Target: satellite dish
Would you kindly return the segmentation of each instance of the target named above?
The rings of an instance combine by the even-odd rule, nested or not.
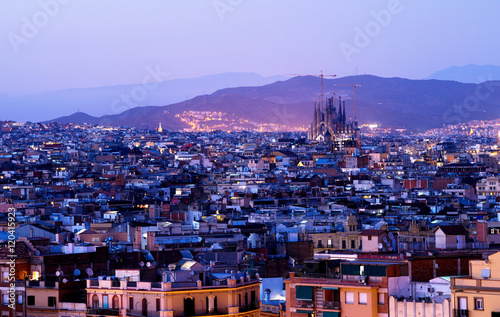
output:
[[[390,245],[388,249],[391,253],[393,251],[393,247],[391,246]]]
[[[36,249],[35,251],[35,255],[38,256],[40,256],[41,253],[40,250]]]
[[[148,268],[151,267],[151,263],[149,262],[147,262],[146,265]]]
[[[145,263],[142,261],[138,264],[142,267],[144,267]]]
[[[196,273],[193,271],[191,271],[190,274],[192,276]]]
[[[87,268],[86,271],[87,275],[92,276],[94,274],[92,269],[91,268]]]
[[[391,240],[395,239],[394,238],[394,235],[391,231],[388,235]]]
[[[403,259],[404,258],[404,254],[402,253],[399,255],[400,259]]]
[[[68,281],[65,277],[62,281],[63,283],[67,283]]]
[[[79,269],[75,269],[73,274],[75,275],[73,276],[79,276],[81,273]]]
[[[387,237],[383,237],[383,240],[386,244],[388,241]]]
[[[437,263],[434,265],[435,269],[438,269],[439,267],[439,265]]]
[[[382,251],[385,252],[386,250],[386,248],[384,247],[382,247]]]
[[[57,272],[56,270],[56,274],[55,272],[56,276],[60,277],[59,276],[65,275],[64,274],[62,270],[58,270]]]
[[[158,264],[157,263],[156,261],[153,261],[152,264],[154,267]]]
[[[384,247],[382,243],[379,243],[378,245],[378,249],[382,249]]]

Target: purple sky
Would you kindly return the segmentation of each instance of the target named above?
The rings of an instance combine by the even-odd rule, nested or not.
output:
[[[418,79],[453,65],[490,64],[500,65],[498,26],[499,1],[422,0],[379,1],[295,0],[211,0],[153,1],[51,0],[29,1],[6,0],[0,2],[0,94],[16,95],[58,89],[99,86],[141,82],[148,67],[158,67],[167,75],[165,79],[193,77],[226,72],[255,72],[264,76],[290,74],[315,74],[321,70],[341,76],[364,73],[387,77],[396,76]]]

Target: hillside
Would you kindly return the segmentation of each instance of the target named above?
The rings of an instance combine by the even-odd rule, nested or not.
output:
[[[500,82],[492,82],[484,84],[467,84],[451,81],[427,80],[411,80],[400,78],[384,78],[368,75],[324,80],[325,93],[330,95],[334,92],[346,102],[348,117],[353,118],[353,90],[351,86],[354,81],[362,86],[357,89],[357,118],[360,123],[376,123],[386,126],[407,128],[414,131],[440,127],[444,125],[478,119],[482,120],[500,117]],[[97,122],[112,125],[140,127],[154,129],[160,121],[165,129],[177,130],[191,127],[193,122],[185,118],[202,117],[204,121],[213,121],[214,112],[226,113],[226,119],[215,119],[227,123],[225,129],[232,130],[245,124],[248,130],[263,124],[283,125],[291,129],[305,128],[312,121],[313,101],[320,91],[320,79],[315,77],[304,76],[257,87],[244,87],[221,89],[209,95],[199,96],[183,102],[157,107],[142,107],[130,109],[119,114],[100,117]],[[207,119],[200,111],[212,112]],[[61,122],[59,117],[53,121]]]

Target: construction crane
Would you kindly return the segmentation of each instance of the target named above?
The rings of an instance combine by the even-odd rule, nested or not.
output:
[[[354,82],[353,84],[334,84],[334,86],[351,86],[353,87],[354,95],[354,122],[357,122],[356,117],[356,87],[361,87],[361,85]]]
[[[323,90],[323,78],[326,77],[330,77],[332,78],[337,76],[335,75],[327,75],[323,74],[323,70],[322,72],[321,70],[319,75],[311,74],[286,74],[286,76],[309,76],[320,77],[321,87],[321,93],[320,106],[322,109],[323,105],[323,101],[324,97]]]

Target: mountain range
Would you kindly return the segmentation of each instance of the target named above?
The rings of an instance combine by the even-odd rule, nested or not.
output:
[[[492,65],[478,65],[471,64],[463,66],[453,66],[439,71],[433,74],[425,79],[449,80],[456,81],[464,83],[480,83],[485,81],[500,80],[500,66]]]
[[[155,69],[151,69],[152,76],[146,77],[144,83],[135,84],[72,89],[49,91],[41,93],[15,96],[10,96],[6,94],[0,94],[0,120],[31,121],[43,121],[81,111],[92,116],[98,116],[118,114],[130,108],[145,106],[160,106],[179,102],[193,98],[199,95],[208,94],[227,87],[260,86],[288,78],[281,76],[264,77],[254,73],[225,73],[194,78],[166,80],[155,82],[163,76],[168,77],[168,75],[159,75],[154,73]]]
[[[481,120],[491,119],[500,117],[500,81],[492,81],[476,84],[444,80],[412,80],[400,78],[385,78],[368,75],[361,75],[332,79],[324,79],[325,96],[336,94],[346,101],[347,116],[352,119],[354,115],[353,94],[353,82],[362,86],[357,89],[357,119],[360,124],[377,123],[384,126],[405,128],[414,131],[421,131],[476,119]],[[72,122],[76,123],[83,122],[154,129],[161,123],[163,128],[173,130],[188,129],[194,125],[192,119],[208,121],[212,120],[226,122],[224,129],[232,130],[236,127],[247,129],[256,129],[262,125],[281,125],[290,130],[307,127],[312,120],[314,102],[320,92],[320,79],[312,76],[300,76],[289,79],[259,86],[226,88],[184,101],[163,106],[153,106],[132,108],[117,114],[95,117],[79,112],[67,117],[56,118],[52,121],[63,123]],[[206,113],[211,113],[209,118]]]

